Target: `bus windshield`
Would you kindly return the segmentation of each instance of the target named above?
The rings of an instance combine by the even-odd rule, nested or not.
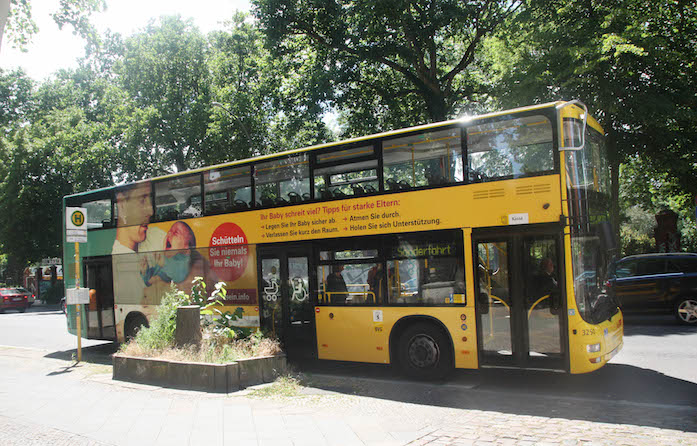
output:
[[[605,283],[607,279],[607,269],[616,248],[614,237],[610,223],[610,173],[604,136],[588,125],[586,132],[584,150],[566,152],[566,166],[570,219],[572,264],[576,302],[581,317],[589,323],[597,323],[607,319],[618,312],[617,304],[605,293]],[[581,125],[578,120],[567,120],[567,134],[578,135]],[[574,142],[566,140],[568,146]]]

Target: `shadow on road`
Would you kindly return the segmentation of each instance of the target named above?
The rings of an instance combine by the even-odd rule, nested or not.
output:
[[[697,432],[697,384],[666,376],[654,371],[626,365],[611,364],[596,372],[583,375],[574,375],[533,371],[490,369],[466,371],[458,370],[448,380],[437,383],[425,383],[409,381],[399,377],[390,367],[339,362],[321,363],[313,361],[293,364],[307,376],[307,385],[325,390],[404,402],[453,408],[610,423],[649,426],[693,432]]]
[[[672,335],[691,335],[697,333],[697,326],[691,326],[679,324],[673,315],[658,315],[624,314],[624,336],[629,337],[635,335],[653,336],[658,337]]]
[[[94,364],[107,365],[112,365],[112,355],[119,349],[119,344],[114,342],[107,342],[106,343],[82,348],[82,362]],[[58,351],[49,353],[44,356],[47,358],[65,360],[76,360],[77,356],[77,349],[70,349],[72,350]]]

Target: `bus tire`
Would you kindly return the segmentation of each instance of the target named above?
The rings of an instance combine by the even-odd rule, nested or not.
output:
[[[143,314],[139,313],[133,313],[128,315],[124,324],[124,337],[126,342],[127,342],[134,338],[141,327],[148,327],[149,325],[147,319]]]
[[[399,338],[398,356],[401,369],[408,377],[423,380],[435,380],[444,378],[452,369],[452,353],[449,340],[446,333],[441,329],[432,324],[424,322],[418,322],[406,328]]]

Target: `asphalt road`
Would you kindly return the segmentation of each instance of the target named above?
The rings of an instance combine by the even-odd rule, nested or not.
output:
[[[13,310],[8,310],[0,316],[0,345],[38,349],[50,352],[59,352],[77,350],[77,337],[68,333],[66,318],[57,305],[53,306],[40,306],[34,305],[28,309],[26,313],[20,313]],[[82,339],[82,346],[87,347],[108,344],[103,341],[86,340]]]
[[[624,348],[608,365],[593,373],[582,375],[572,375],[546,372],[490,369],[478,370],[457,370],[443,385],[463,389],[470,388],[498,393],[503,392],[520,395],[531,394],[583,400],[612,401],[624,401],[659,407],[697,407],[697,327],[686,327],[676,324],[670,316],[630,316],[625,317],[625,331]],[[0,315],[0,345],[46,350],[46,357],[70,359],[76,348],[76,337],[67,333],[65,317],[56,307],[33,307],[26,313],[8,312]],[[403,382],[389,366],[321,361],[310,361],[296,364],[301,371],[318,376],[341,377],[351,376],[357,380],[382,380],[386,383],[397,380]],[[83,361],[110,363],[109,355],[117,349],[113,343],[99,341],[83,340]],[[360,392],[360,386],[350,385],[350,389],[342,389],[342,379],[337,379],[336,391]],[[386,395],[384,397],[399,400],[399,395]],[[385,385],[385,393],[390,386]]]

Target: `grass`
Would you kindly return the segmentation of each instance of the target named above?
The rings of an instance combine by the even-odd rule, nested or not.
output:
[[[229,324],[240,317],[242,313],[222,313],[218,311],[219,316],[207,319],[202,325],[202,341],[198,347],[178,348],[175,343],[176,315],[178,306],[192,303],[192,297],[186,294],[172,285],[171,289],[163,296],[156,315],[149,327],[143,327],[131,341],[122,345],[119,352],[125,355],[146,358],[156,358],[174,361],[222,364],[248,358],[270,356],[281,353],[280,343],[275,339],[264,337],[260,331],[250,334],[249,330],[240,330]],[[197,277],[194,281],[192,295],[197,295],[196,299],[201,300],[201,296],[206,296],[204,281]],[[220,283],[215,286],[218,294],[224,298],[225,294],[224,284]]]
[[[254,335],[247,338],[230,340],[209,334],[202,340],[200,348],[191,347],[179,348],[169,345],[161,347],[151,347],[137,342],[137,338],[133,341],[123,345],[120,352],[125,355],[137,357],[154,358],[176,361],[187,362],[213,363],[218,364],[233,362],[240,359],[275,355],[281,352],[280,344],[277,340]]]
[[[294,376],[287,375],[285,376],[280,376],[272,383],[256,389],[252,389],[249,394],[250,397],[263,398],[287,398],[299,396],[303,387],[300,382],[299,378]]]

